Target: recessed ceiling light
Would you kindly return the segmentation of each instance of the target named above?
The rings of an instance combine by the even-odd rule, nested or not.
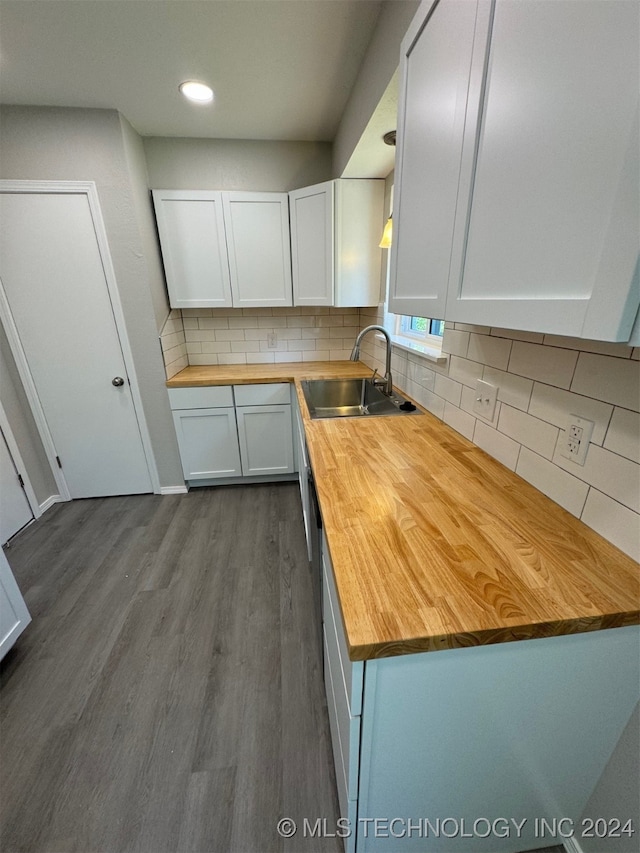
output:
[[[211,88],[205,84],[195,81],[186,81],[180,84],[179,88],[182,94],[188,99],[197,103],[210,103],[213,99],[214,96]]]

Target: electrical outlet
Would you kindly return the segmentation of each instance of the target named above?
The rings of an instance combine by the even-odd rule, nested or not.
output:
[[[588,449],[594,426],[594,422],[580,417],[574,414],[570,414],[567,423],[566,431],[560,435],[559,454],[568,459],[579,465],[584,465]]]
[[[277,348],[277,332],[271,332],[267,334],[267,348]]]
[[[492,420],[494,415],[497,398],[498,387],[478,379],[476,386],[473,407],[473,411],[488,420]]]

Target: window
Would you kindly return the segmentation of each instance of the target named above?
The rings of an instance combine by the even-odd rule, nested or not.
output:
[[[416,316],[398,315],[396,322],[396,334],[420,340],[427,340],[431,337],[436,337],[441,338],[444,331],[444,321]]]

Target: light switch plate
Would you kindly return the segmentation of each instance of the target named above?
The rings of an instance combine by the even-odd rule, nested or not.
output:
[[[473,407],[473,411],[488,420],[492,420],[494,415],[497,398],[498,387],[478,379],[476,386]]]

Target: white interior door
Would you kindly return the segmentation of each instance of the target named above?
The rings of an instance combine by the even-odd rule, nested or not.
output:
[[[71,498],[151,492],[152,486],[115,321],[88,196],[85,192],[6,192],[1,193],[0,274],[11,321],[14,325]]]
[[[32,520],[34,516],[21,483],[3,433],[0,428],[0,544],[4,544],[14,535]]]

